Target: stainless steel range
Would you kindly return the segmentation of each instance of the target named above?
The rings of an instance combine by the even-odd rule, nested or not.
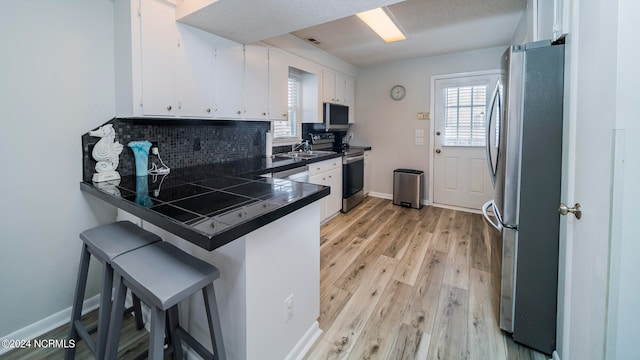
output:
[[[360,203],[364,198],[364,150],[351,149],[343,150],[340,144],[335,144],[335,133],[323,132],[325,133],[310,133],[311,147],[312,150],[330,150],[342,152],[343,155],[342,160],[342,178],[343,184],[342,189],[342,212],[346,213]]]

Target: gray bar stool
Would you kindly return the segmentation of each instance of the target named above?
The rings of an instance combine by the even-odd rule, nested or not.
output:
[[[151,308],[151,313],[148,358],[154,360],[164,359],[164,340],[166,317],[169,323],[167,337],[171,348],[167,351],[173,351],[173,359],[183,359],[182,341],[184,341],[205,359],[226,359],[213,283],[220,275],[219,270],[212,265],[186,253],[166,242],[159,242],[119,256],[113,260],[114,276],[116,287],[107,343],[106,359],[116,359],[122,319],[126,289],[129,289]],[[213,353],[208,350],[179,325],[178,303],[201,290],[203,294]]]
[[[160,237],[145,230],[128,221],[122,221],[103,225],[83,231],[80,235],[83,243],[74,299],[71,316],[69,338],[76,340],[80,337],[86,342],[89,349],[97,359],[103,359],[111,310],[111,300],[113,281],[113,269],[111,265],[114,259],[118,256],[149,245],[161,241]],[[103,275],[98,324],[98,340],[94,342],[90,335],[96,329],[88,329],[80,322],[86,287],[89,265],[92,255],[103,264]],[[135,314],[137,328],[141,329],[144,325],[142,321],[140,302],[138,298],[133,296],[134,306],[126,311],[121,310],[120,318],[133,310]],[[70,360],[75,358],[75,346],[66,350],[65,359]]]

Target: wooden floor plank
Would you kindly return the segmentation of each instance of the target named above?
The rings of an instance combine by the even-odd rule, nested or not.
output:
[[[408,304],[408,308],[403,322],[426,333],[431,333],[436,316],[440,297],[440,294],[446,259],[446,253],[439,252],[429,249],[427,252],[419,273],[420,274],[410,296],[411,301]]]
[[[414,232],[417,231],[417,227],[418,221],[416,220],[410,219],[405,222],[400,231],[395,237],[389,244],[383,253],[386,256],[395,258],[400,259],[406,250],[410,239],[412,238]]]
[[[424,230],[426,232],[435,233],[439,219],[442,213],[442,208],[431,206],[423,208],[420,219],[421,223],[420,225]]]
[[[442,209],[436,228],[434,232],[435,241],[432,242],[434,250],[443,252],[447,253],[449,251],[450,247],[449,241],[450,233],[452,229],[455,216],[455,211],[448,209]]]
[[[484,359],[507,360],[507,355],[504,341],[502,338],[502,333],[498,325],[498,315],[493,311],[495,310],[491,303],[492,298],[491,274],[481,270],[471,269],[469,296],[469,310],[467,334],[468,334],[468,346],[470,359]]]
[[[446,267],[443,282],[451,285],[468,291],[470,262],[469,249],[469,232],[467,227],[470,227],[468,214],[461,212],[456,213],[451,235],[448,240],[450,248],[448,254]]]
[[[349,352],[359,337],[390,280],[398,260],[383,255],[378,258],[371,271],[362,279],[362,283],[353,294],[333,323],[328,329],[324,329],[323,339],[341,349],[342,352]]]
[[[467,340],[468,292],[464,290],[450,285],[443,284],[440,296],[440,301],[438,305],[438,311],[431,338],[428,356],[427,358],[439,360],[444,359],[451,360],[468,359]]]
[[[488,236],[486,236],[484,223],[481,215],[477,214],[473,214],[471,217],[471,229],[469,241],[470,243],[471,267],[480,270],[491,272],[491,249],[492,245],[491,243],[492,239]]]
[[[398,331],[388,355],[387,359],[402,360],[421,360],[427,358],[430,341],[430,335],[420,330],[403,323]]]
[[[431,240],[432,234],[423,232],[422,228],[418,226],[414,232],[405,252],[398,265],[394,274],[394,279],[405,283],[412,286],[414,285],[429,246]]]
[[[321,295],[320,304],[320,315],[318,319],[319,325],[321,329],[327,329],[334,323],[335,319],[350,298],[352,294],[342,289],[330,285]]]
[[[350,263],[349,266],[335,282],[334,285],[352,293],[357,289],[363,277],[371,266],[383,252],[391,241],[399,234],[402,227],[405,222],[396,217],[392,217],[385,227],[376,235],[368,247],[360,252],[359,256]]]
[[[408,301],[408,296],[411,291],[411,287],[401,282],[392,280],[386,288],[373,312],[350,353],[349,359],[388,359],[388,352],[390,351],[394,338],[388,335],[397,333],[400,327],[402,319],[404,315],[405,305]]]

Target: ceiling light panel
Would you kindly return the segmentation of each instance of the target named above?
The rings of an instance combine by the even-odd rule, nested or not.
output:
[[[382,8],[376,8],[374,9],[356,14],[359,18],[383,39],[383,40],[388,43],[407,39],[406,37],[399,27],[394,22],[387,12]]]

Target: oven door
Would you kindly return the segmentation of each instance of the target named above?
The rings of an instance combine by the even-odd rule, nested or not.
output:
[[[346,199],[362,190],[364,185],[364,155],[357,155],[353,156],[348,156],[343,158],[343,199]]]

